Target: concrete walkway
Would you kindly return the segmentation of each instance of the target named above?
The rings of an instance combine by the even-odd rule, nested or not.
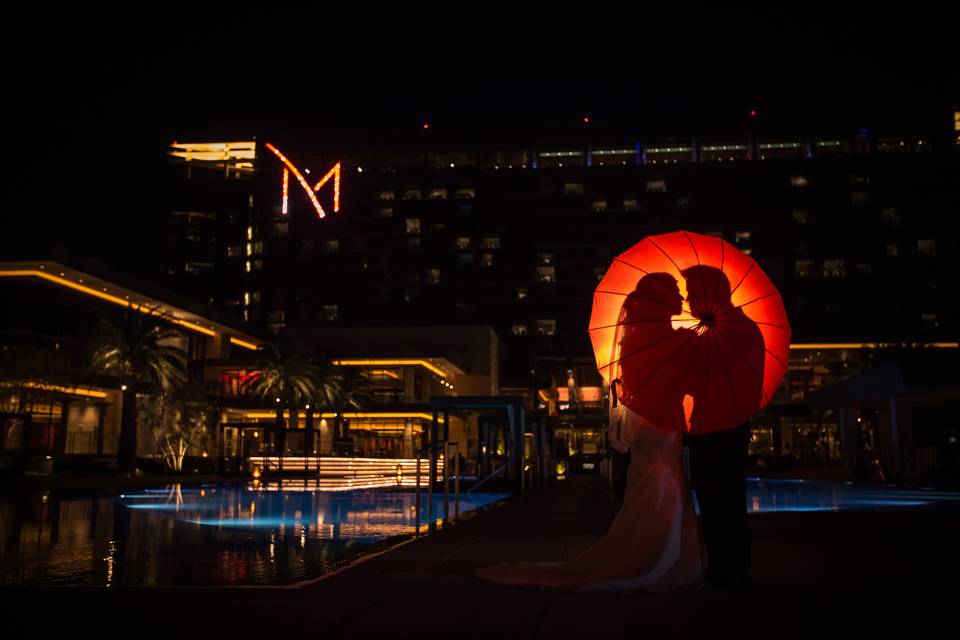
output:
[[[725,636],[774,638],[823,637],[840,633],[886,637],[899,628],[916,635],[948,623],[940,632],[952,635],[956,611],[955,585],[960,567],[960,518],[957,513],[931,510],[882,513],[805,513],[752,516],[754,580],[744,589],[707,589],[691,594],[668,596],[640,593],[567,593],[511,588],[483,582],[474,577],[475,569],[503,560],[551,561],[574,556],[604,533],[615,512],[597,477],[575,477],[427,537],[411,542],[310,586],[294,589],[96,589],[0,588],[7,615],[35,603],[56,615],[36,619],[37,631],[62,624],[67,631],[89,626],[97,630],[184,636],[235,637],[375,638],[518,638],[721,637]]]

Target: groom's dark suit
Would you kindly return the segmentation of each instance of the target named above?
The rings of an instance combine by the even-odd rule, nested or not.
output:
[[[744,422],[735,428],[702,435],[686,436],[686,444],[689,448],[689,463],[691,487],[696,493],[707,550],[707,579],[709,583],[718,585],[742,582],[750,573],[750,542],[746,509],[746,479],[747,450],[750,433],[749,422]]]

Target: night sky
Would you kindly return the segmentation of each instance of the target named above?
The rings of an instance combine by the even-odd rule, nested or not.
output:
[[[7,80],[7,133],[12,139],[4,244],[60,242],[84,255],[149,273],[155,260],[154,242],[128,240],[158,231],[164,149],[171,140],[264,137],[321,150],[326,140],[342,149],[353,139],[409,139],[429,120],[434,136],[469,139],[477,130],[521,131],[547,124],[558,129],[581,127],[584,115],[592,118],[589,126],[618,128],[641,135],[742,132],[751,127],[792,133],[820,127],[853,131],[863,127],[942,128],[960,87],[948,8],[887,9],[875,4],[839,15],[834,5],[792,4],[789,14],[767,10],[727,9],[638,10],[628,15],[558,13],[547,4],[540,14],[515,15],[485,3],[465,11],[341,12],[293,8],[216,13],[169,4],[128,15],[97,9],[55,11],[44,7],[8,21],[3,47]],[[757,109],[759,118],[750,123],[749,110]]]

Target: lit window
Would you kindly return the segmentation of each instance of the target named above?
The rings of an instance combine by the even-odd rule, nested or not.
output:
[[[791,187],[796,188],[803,188],[808,186],[808,180],[806,176],[802,175],[795,175],[791,176],[790,183]]]
[[[250,242],[253,238],[253,231],[254,231],[252,226],[248,226],[246,229],[246,239]]]
[[[481,256],[481,266],[485,267],[489,267],[493,266],[493,254],[486,253]]]
[[[256,259],[252,261],[252,270],[254,271],[258,271],[262,270],[263,263],[261,259]]]
[[[794,272],[797,277],[810,277],[814,275],[814,261],[810,260],[797,260],[795,263],[795,267]]]
[[[750,231],[737,231],[735,235],[735,240],[737,244],[744,244],[749,242],[751,238],[752,232]]]
[[[379,200],[384,201],[391,201],[395,200],[395,192],[392,190],[384,190],[379,192]]]
[[[602,212],[607,211],[608,205],[606,200],[597,200],[592,203],[592,207],[593,211],[598,212]]]
[[[469,250],[471,246],[471,237],[462,236],[457,238],[456,243],[456,248],[459,250]]]
[[[403,192],[403,200],[421,200],[421,191],[418,189],[408,189]]]
[[[525,287],[518,287],[516,290],[517,300],[526,300],[528,296],[528,289]]]
[[[843,277],[846,275],[845,264],[844,260],[838,259],[833,259],[829,260],[824,260],[823,265],[823,276],[830,278]]]
[[[626,210],[639,210],[639,201],[635,198],[625,198],[623,201],[623,208]]]
[[[536,327],[537,335],[549,336],[556,335],[557,331],[557,321],[554,319],[538,319],[536,322]]]
[[[581,195],[585,192],[583,183],[577,182],[570,182],[568,183],[564,183],[563,187],[563,191],[564,195]]]
[[[793,212],[793,221],[798,224],[805,224],[809,223],[810,219],[810,215],[808,211],[803,209],[795,209]]]
[[[426,271],[424,282],[427,284],[438,284],[440,281],[440,270],[437,268],[431,268]]]
[[[882,221],[890,223],[898,222],[902,219],[902,215],[898,209],[891,207],[886,208],[882,208],[880,213]]]
[[[244,292],[244,305],[247,306],[261,302],[260,301],[260,292],[255,291],[253,292]]]
[[[666,192],[666,187],[665,180],[661,179],[657,179],[653,180],[647,180],[645,186],[645,190],[649,193],[661,193]]]
[[[428,194],[428,198],[433,200],[440,199],[447,199],[447,190],[444,188],[435,188],[430,190]]]
[[[528,325],[524,322],[514,322],[511,329],[513,335],[518,336],[524,336],[528,335]]]
[[[476,197],[475,188],[461,188],[456,190],[456,199],[473,199]]]
[[[227,246],[227,257],[240,257],[242,254],[242,247],[239,245]]]
[[[250,260],[246,260],[245,263],[245,272],[249,273],[252,269],[252,261]]]
[[[322,305],[320,311],[321,320],[328,322],[333,322],[339,320],[339,306],[336,304],[328,304],[326,305]]]
[[[409,235],[420,234],[421,230],[421,226],[420,219],[416,218],[407,218],[406,221],[406,233]]]
[[[542,253],[538,255],[538,265],[544,266],[553,264],[554,258],[555,257],[553,253]]]
[[[323,242],[322,251],[325,253],[338,253],[340,248],[340,244],[338,239],[329,239]]]
[[[495,236],[483,238],[481,245],[483,249],[500,249],[501,247],[500,238]]]
[[[385,207],[381,207],[376,210],[373,217],[382,218],[389,218],[393,216],[393,206],[387,206]]]
[[[289,223],[284,221],[285,222],[274,222],[272,227],[273,231],[273,235],[279,237],[283,237],[288,235],[289,227]]]
[[[537,266],[537,281],[543,283],[556,283],[556,278],[555,267],[551,266]]]
[[[935,239],[917,239],[917,253],[922,256],[931,257],[937,256],[937,244]]]

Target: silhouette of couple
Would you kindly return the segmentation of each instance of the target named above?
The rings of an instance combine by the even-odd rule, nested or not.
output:
[[[666,273],[646,273],[623,302],[610,360],[612,384],[609,437],[614,448],[631,453],[621,507],[607,534],[583,554],[559,563],[503,563],[480,570],[478,576],[503,583],[584,589],[605,588],[635,588],[663,592],[701,588],[705,582],[718,585],[740,583],[749,575],[750,554],[746,515],[745,472],[749,425],[745,420],[735,427],[724,429],[761,406],[764,357],[764,340],[756,324],[733,304],[731,285],[722,270],[700,265],[682,271],[687,293],[687,310],[676,278]],[[689,478],[682,462],[684,444],[689,450]],[[698,521],[690,489],[695,492],[700,514]]]

